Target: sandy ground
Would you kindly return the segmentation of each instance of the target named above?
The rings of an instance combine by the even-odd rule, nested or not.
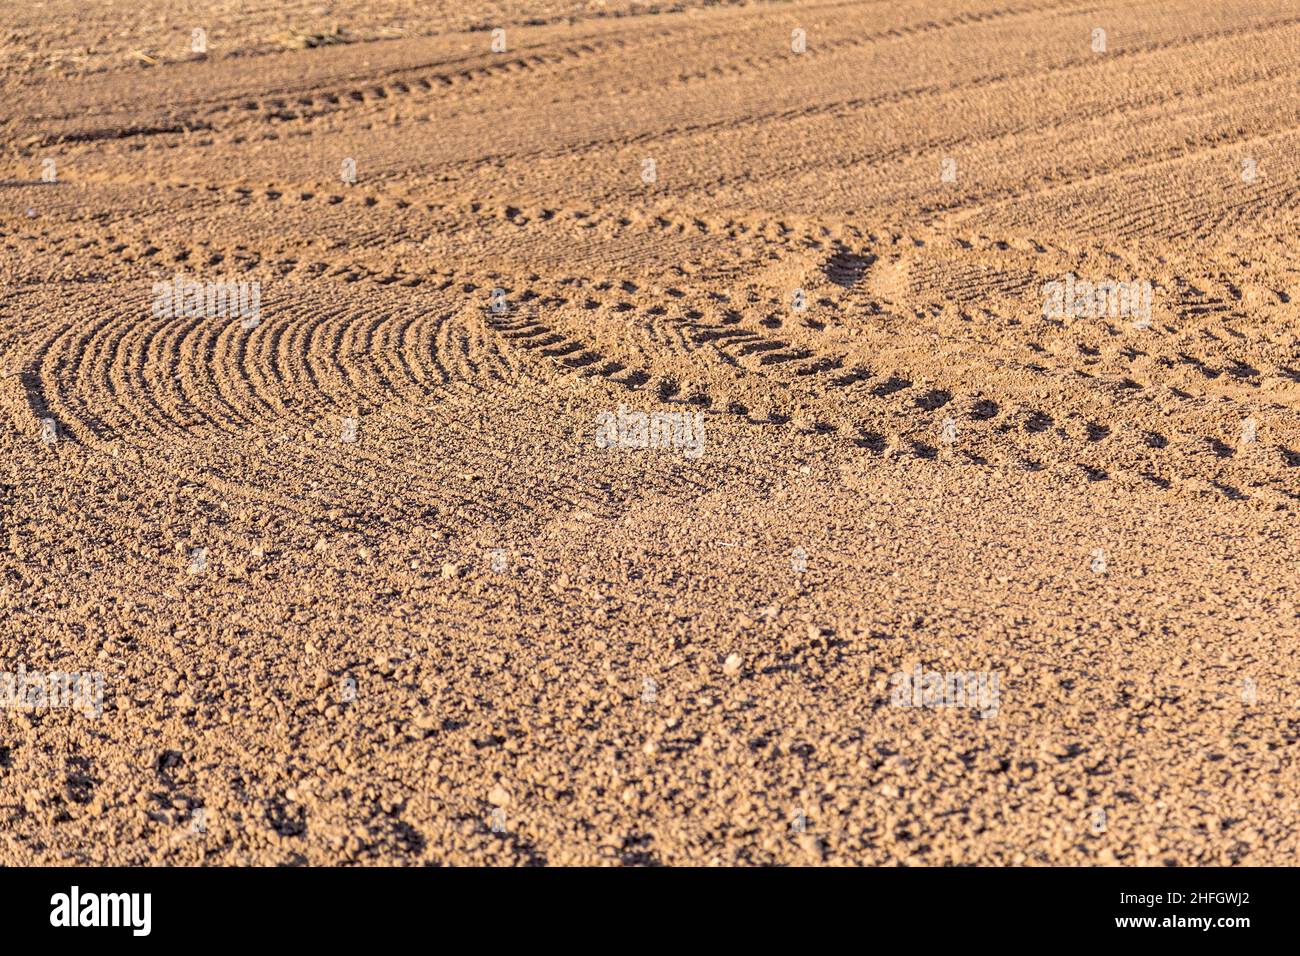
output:
[[[133,3],[10,4],[0,15],[0,482],[0,667],[29,695],[61,673],[86,674],[71,698],[12,697],[0,712],[0,864],[1295,864],[1300,856],[1300,627],[1297,610],[1300,479],[1300,96],[1300,13],[1293,0],[1122,3],[1022,0],[643,5],[591,2]],[[1149,311],[1052,312],[1046,283],[1147,283]],[[182,283],[257,282],[257,309],[162,308],[178,273]],[[645,436],[637,413],[676,413]]]

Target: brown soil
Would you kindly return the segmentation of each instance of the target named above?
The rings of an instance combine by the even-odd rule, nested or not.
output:
[[[0,864],[465,864],[1295,864],[1300,856],[1297,557],[1300,486],[1300,101],[1295,0],[1127,4],[1029,0],[642,5],[620,2],[163,3],[93,5],[63,0],[0,12],[0,148],[0,671],[103,673],[103,715],[54,706],[0,710]],[[1150,323],[1119,315],[1045,316],[1043,284],[1064,277],[1152,284]],[[176,276],[260,283],[259,319],[155,314],[156,289]],[[700,414],[703,446],[602,447],[597,428],[618,410]],[[898,673],[996,679],[996,700],[898,698]]]

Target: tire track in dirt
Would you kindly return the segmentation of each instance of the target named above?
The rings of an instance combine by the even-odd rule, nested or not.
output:
[[[785,424],[802,431],[836,434],[857,446],[877,449],[910,447],[912,454],[925,460],[937,457],[938,411],[952,402],[973,407],[987,400],[942,386],[915,393],[905,351],[893,346],[894,364],[873,375],[859,356],[820,353],[724,320],[711,323],[681,319],[697,343],[707,342],[725,358],[728,365],[779,389],[763,389],[765,406],[773,403],[785,410],[763,412],[756,420],[743,405],[742,419],[758,424]],[[1054,422],[1080,418],[1078,411],[1050,414],[1040,407],[1021,412],[1023,425],[972,412],[968,418],[986,431],[974,452],[962,446],[970,461],[987,464],[987,455],[1033,468],[1044,458],[1073,460],[1081,477],[1098,481],[1115,474],[1137,485],[1137,478],[1160,472],[1198,488],[1239,479],[1222,465],[1230,447],[1208,435],[1201,439],[1220,449],[1216,462],[1202,463],[1191,446],[1171,448],[1167,456],[1158,451],[1169,446],[1141,415],[1124,420],[1089,416],[1088,433],[1095,438],[1123,434],[1131,438],[1123,448],[1110,441],[1106,468],[1097,464],[1088,444],[1059,445],[1051,436],[1067,437]],[[558,328],[533,316],[493,324],[504,335],[560,367],[579,367],[573,356],[586,356],[581,364],[634,391],[656,382],[660,400],[683,401],[732,412],[734,403],[716,403],[706,388],[679,400],[679,371],[649,355],[585,340],[562,321]],[[1300,477],[1288,473],[1292,459],[1285,444],[1253,455],[1254,476],[1267,503],[1300,491]],[[862,408],[851,412],[838,402],[825,400],[825,390],[810,391],[807,382],[831,376],[831,387],[855,386],[877,406],[868,413],[869,425],[847,424],[864,416]],[[996,395],[1001,376],[1012,382],[1030,370],[1026,364],[995,368],[976,358],[982,374],[972,377],[970,361],[951,372],[953,382],[979,376]],[[1109,406],[1129,388],[1124,381],[1116,379],[1092,403]],[[1182,428],[1204,430],[1203,414],[1191,406],[1182,413]],[[1077,391],[1063,384],[1060,367],[1053,388],[1074,405]],[[934,346],[925,344],[910,357],[915,363]],[[698,377],[708,380],[710,369],[698,369]],[[1296,433],[1294,421],[1283,432]],[[753,385],[741,390],[752,395]]]

